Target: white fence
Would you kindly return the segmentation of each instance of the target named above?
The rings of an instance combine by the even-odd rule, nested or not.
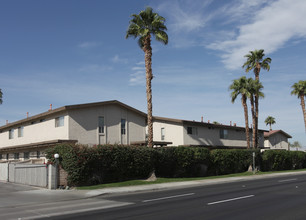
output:
[[[0,181],[8,181],[8,163],[0,163]]]
[[[8,181],[11,182],[40,187],[47,187],[48,185],[48,169],[47,165],[41,164],[43,165],[31,164],[23,164],[11,163],[10,162],[8,171],[9,169]]]
[[[2,181],[22,184],[41,187],[52,189],[56,189],[58,186],[58,171],[57,166],[49,164],[50,165],[40,164],[34,164],[14,163],[0,163],[0,181]]]

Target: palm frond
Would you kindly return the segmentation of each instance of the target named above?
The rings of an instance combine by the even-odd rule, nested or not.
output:
[[[165,22],[165,18],[152,11],[154,10],[150,7],[146,7],[144,11],[143,9],[137,16],[137,14],[133,14],[131,15],[132,19],[129,26],[126,34],[126,38],[132,36],[135,38],[139,37],[138,43],[141,48],[143,48],[144,44],[143,39],[147,36],[152,34],[155,38],[158,41],[164,43],[162,44],[167,44],[168,42],[168,36],[166,32],[167,28],[164,23]]]

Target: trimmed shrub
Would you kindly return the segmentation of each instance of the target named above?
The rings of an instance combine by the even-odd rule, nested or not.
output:
[[[112,182],[123,181],[133,179],[138,179],[147,178],[150,172],[154,171],[154,164],[155,152],[153,149],[145,147],[126,146],[116,145],[106,145],[91,147],[79,145],[69,145],[63,144],[50,149],[47,152],[47,157],[53,164],[55,161],[53,154],[57,152],[60,156],[59,161],[63,168],[68,174],[68,181],[70,185],[88,185]]]
[[[133,179],[146,179],[154,169],[157,177],[197,177],[211,175],[220,175],[243,172],[247,171],[249,166],[253,164],[253,150],[235,149],[218,149],[210,151],[206,148],[200,147],[170,147],[155,149],[146,147],[115,145],[102,145],[91,147],[80,145],[61,144],[47,150],[46,156],[50,163],[55,163],[54,154],[56,153],[60,154],[59,163],[68,174],[68,181],[69,185],[89,185],[130,180]],[[256,149],[256,166],[260,165],[262,171],[268,171],[285,170],[306,168],[306,153],[293,151],[272,150],[268,150],[261,154]]]
[[[305,168],[306,168],[306,154],[303,152],[292,151],[280,150],[268,150],[263,152],[262,157],[262,170],[265,171],[270,171],[289,170]]]
[[[243,172],[247,171],[249,166],[253,164],[253,160],[252,153],[255,152],[251,150],[237,149],[217,149],[211,151],[211,159],[212,165],[209,170],[211,175],[221,175],[235,173]],[[256,164],[258,164],[259,157],[259,153],[257,150],[256,152]]]
[[[210,153],[208,149],[199,147],[169,147],[157,149],[157,157],[155,166],[156,170],[156,175],[160,177],[190,177],[207,176],[207,168],[210,164]]]
[[[290,170],[292,167],[292,162],[289,151],[281,150],[266,150],[268,151],[264,151],[262,155],[262,170],[265,171],[273,171],[286,170]]]
[[[290,151],[290,153],[292,160],[292,169],[301,169],[306,168],[306,154],[305,152],[297,151]]]

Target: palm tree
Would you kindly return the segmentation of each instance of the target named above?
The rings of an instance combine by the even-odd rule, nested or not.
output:
[[[248,115],[247,98],[249,95],[248,85],[246,77],[241,77],[241,78],[234,80],[232,84],[230,85],[229,89],[232,90],[231,95],[231,100],[233,104],[238,96],[239,95],[241,95],[242,107],[243,105],[245,120],[245,127],[246,135],[247,147],[249,150],[250,146],[250,139],[249,128]]]
[[[253,127],[252,131],[252,135],[253,139],[252,140],[253,146],[254,148],[258,148],[258,133],[256,127],[256,121],[257,121],[255,109],[255,103],[254,96],[257,95],[260,99],[260,97],[264,97],[264,95],[261,91],[263,88],[262,84],[258,81],[251,78],[248,78],[247,80],[249,93],[249,97],[251,105],[252,121]]]
[[[3,94],[1,88],[0,91],[0,104],[2,104],[3,100],[2,101]]]
[[[131,15],[132,19],[131,20],[126,34],[126,38],[132,36],[135,38],[139,37],[138,42],[140,48],[144,51],[145,55],[146,79],[147,106],[147,112],[148,134],[148,146],[153,148],[153,128],[152,105],[152,97],[151,80],[153,79],[152,68],[152,56],[151,39],[151,35],[153,35],[157,41],[161,41],[164,45],[168,43],[168,36],[166,32],[167,29],[164,23],[166,19],[156,13],[154,13],[152,7],[147,7],[145,10],[140,12],[139,15],[135,14]]]
[[[268,71],[270,70],[270,66],[269,64],[271,63],[272,59],[268,57],[264,59],[262,58],[265,56],[264,51],[265,50],[262,49],[258,50],[250,51],[249,54],[248,54],[244,56],[248,59],[247,60],[243,65],[242,67],[245,68],[245,71],[248,72],[253,69],[255,75],[255,79],[259,81],[259,75],[261,68]]]
[[[297,95],[298,98],[300,98],[301,102],[302,109],[304,118],[305,128],[305,132],[306,130],[306,116],[305,103],[306,87],[306,81],[304,81],[300,80],[299,82],[294,84],[291,88],[294,89],[291,91],[291,95]]]
[[[264,122],[267,123],[265,124],[270,126],[270,131],[272,131],[272,129],[271,125],[276,123],[275,118],[271,116],[268,116],[265,120]]]
[[[289,143],[290,148],[296,148],[297,152],[300,147],[301,149],[301,146],[299,142],[298,141],[294,141],[293,144]]]
[[[270,70],[270,66],[269,64],[271,63],[272,59],[268,57],[264,59],[262,58],[265,56],[264,51],[265,50],[262,49],[258,50],[250,51],[249,54],[248,54],[244,56],[248,59],[247,60],[243,65],[242,67],[245,68],[245,71],[248,72],[253,69],[255,76],[255,80],[258,80],[259,82],[259,75],[261,68],[266,70],[268,71]],[[254,98],[255,105],[256,119],[255,123],[256,133],[256,137],[258,137],[258,121],[259,109],[259,105],[258,100],[259,98],[257,94],[256,93]],[[257,144],[256,147],[258,147],[258,140],[256,140]]]

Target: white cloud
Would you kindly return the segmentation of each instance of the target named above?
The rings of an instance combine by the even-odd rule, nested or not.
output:
[[[132,71],[134,72],[130,74],[129,85],[132,86],[141,85],[145,85],[146,75],[145,69],[144,62],[138,62],[137,61],[136,66],[132,67]]]
[[[267,54],[272,53],[285,46],[285,45],[289,40],[297,38],[306,38],[306,1],[302,0],[289,1],[285,0],[278,0],[256,11],[254,19],[247,24],[239,26],[239,34],[233,39],[211,43],[208,48],[225,52],[221,57],[226,67],[230,69],[236,69],[241,67],[244,61],[244,55],[250,51],[256,49],[264,49]]]
[[[178,0],[174,1],[166,1],[159,5],[157,9],[158,13],[160,11],[162,15],[166,18],[166,25],[168,28],[169,32],[170,42],[176,47],[189,47],[195,45],[195,41],[188,37],[188,34],[196,32],[204,28],[211,17],[210,15],[205,13],[206,8],[211,4],[211,0],[207,1],[195,0],[188,0],[181,1]]]
[[[77,45],[78,47],[84,49],[88,49],[96,47],[101,45],[101,43],[97,42],[91,42],[87,41],[89,42],[83,42]]]
[[[112,59],[111,57],[111,61],[114,63],[126,63],[124,64],[128,63],[128,59],[120,58],[119,55],[115,55]]]

